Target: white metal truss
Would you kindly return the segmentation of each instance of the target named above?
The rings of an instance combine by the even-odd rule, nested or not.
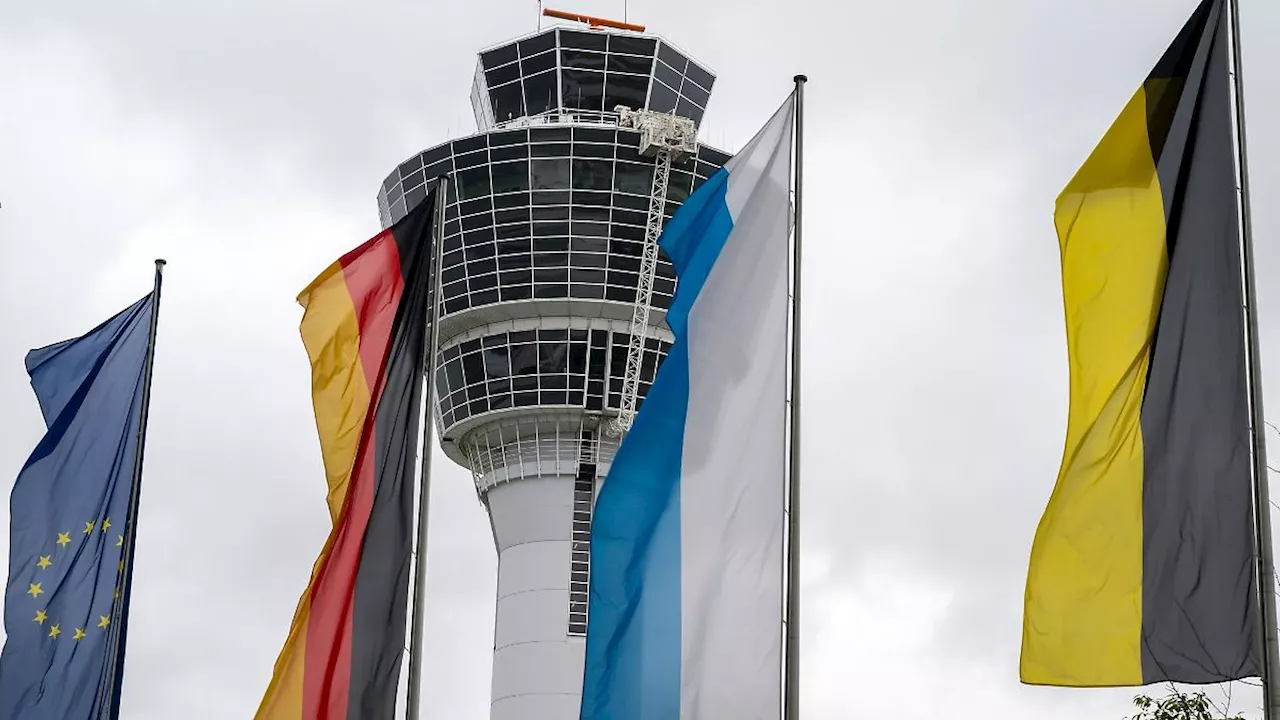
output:
[[[618,417],[609,425],[609,435],[616,437],[630,430],[635,414],[644,349],[648,333],[652,293],[659,251],[658,240],[662,230],[667,192],[672,163],[696,153],[696,128],[690,119],[647,110],[636,111],[618,105],[619,125],[640,130],[640,152],[642,156],[655,158],[655,163],[636,298],[633,310],[623,386]]]

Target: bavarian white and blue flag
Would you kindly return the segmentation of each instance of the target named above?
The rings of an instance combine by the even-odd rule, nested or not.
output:
[[[788,100],[750,143],[692,195],[670,221],[659,241],[677,269],[679,284],[666,318],[676,338],[601,488],[593,516],[589,613],[581,720],[776,720],[781,712],[784,504],[786,449],[790,184],[794,114],[794,98]]]
[[[117,717],[124,648],[132,527],[128,527],[137,450],[153,294],[148,295],[84,336],[29,352],[25,364],[48,430],[21,470],[11,494],[10,563],[4,602],[5,641],[0,658],[0,720],[94,720]]]

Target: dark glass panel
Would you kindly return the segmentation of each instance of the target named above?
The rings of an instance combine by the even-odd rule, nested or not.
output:
[[[560,252],[562,253],[535,253],[534,258],[534,267],[563,267],[568,265],[568,253]]]
[[[421,185],[408,192],[405,198],[405,202],[407,210],[411,210],[417,206],[427,195],[426,187]]]
[[[568,296],[568,285],[534,285],[534,298],[563,298]]]
[[[570,297],[584,299],[604,299],[605,286],[596,284],[570,284]]]
[[[572,155],[575,157],[600,158],[612,160],[615,152],[613,145],[605,144],[587,144],[574,142]]]
[[[526,253],[530,251],[530,243],[528,239],[519,239],[517,240],[504,240],[497,243],[497,251],[499,256],[517,255],[521,253]]]
[[[607,221],[610,217],[610,208],[606,207],[582,206],[573,206],[571,217],[575,220],[600,221]]]
[[[410,158],[398,166],[399,177],[403,178],[422,168],[423,163],[421,153]]]
[[[688,63],[687,58],[677,50],[666,43],[663,43],[659,46],[657,55],[662,60],[673,67],[678,71],[683,73]]]
[[[552,160],[532,160],[532,185],[534,189],[559,189],[568,188],[570,183],[570,161],[566,159],[556,159]]]
[[[451,143],[446,143],[430,149],[421,154],[424,165],[429,166],[435,163],[446,160],[452,156]]]
[[[630,193],[647,195],[652,189],[653,167],[636,163],[618,162],[616,168],[615,186],[618,191]]]
[[[485,378],[485,374],[483,360],[479,353],[473,352],[462,356],[462,362],[464,378],[466,384],[470,385],[474,383],[482,382]]]
[[[624,75],[612,73],[607,73],[604,104],[606,109],[611,111],[616,107],[621,105],[636,109],[644,107],[646,94],[648,90],[649,80],[647,76]]]
[[[558,105],[556,75],[555,71],[549,71],[527,77],[523,80],[524,86],[524,95],[526,99],[526,111],[528,115],[536,115],[550,111]]]
[[[451,391],[464,387],[463,370],[461,360],[455,360],[447,363],[445,369]]]
[[[504,286],[500,288],[501,296],[503,302],[515,301],[528,299],[532,297],[532,288],[528,285],[521,285],[517,286]]]
[[[491,193],[489,170],[487,166],[479,167],[461,171],[457,173],[459,192],[460,196],[464,199],[483,197]],[[468,223],[464,221],[464,229]]]
[[[510,345],[510,361],[511,375],[516,376],[536,373],[538,365],[538,354],[537,345],[533,343],[522,343]]]
[[[544,374],[539,377],[540,388],[543,390],[565,390],[568,386],[568,377],[563,374]]]
[[[586,269],[578,267],[573,267],[570,273],[569,280],[575,283],[598,284],[604,284],[606,280],[606,274],[604,270],[594,269]]]
[[[554,222],[536,222],[533,226],[533,235],[538,238],[569,235],[569,222],[556,221]],[[538,240],[535,239],[535,250],[539,249]]]
[[[509,163],[500,163],[492,165],[493,185],[493,193],[500,193],[524,191],[529,189],[529,162],[511,162]]]
[[[572,227],[572,233],[579,236],[600,237],[609,237],[609,224],[598,222],[574,221]]]
[[[517,52],[517,48],[515,44],[511,44],[488,51],[482,54],[481,57],[483,67],[488,68],[496,67],[503,64],[515,61],[518,57]]]
[[[675,109],[678,101],[678,94],[675,90],[660,82],[654,82],[650,91],[648,109],[658,112],[668,113]]]
[[[553,143],[549,144],[535,144],[530,146],[532,156],[536,158],[555,157],[567,157],[571,155],[571,147],[569,143]]]
[[[560,53],[562,66],[568,68],[592,70],[604,70],[606,66],[606,54],[598,52],[593,52],[570,49],[561,49]]]
[[[486,274],[484,275],[472,275],[469,279],[469,290],[473,293],[496,288],[498,284],[497,275],[493,274]]]
[[[529,192],[521,192],[519,193],[500,195],[493,198],[494,208],[505,208],[527,206],[530,204],[531,196]]]
[[[619,72],[643,75],[647,77],[651,70],[653,62],[652,57],[638,57],[613,54],[611,53],[608,58],[607,70],[611,72]]]
[[[521,57],[528,57],[552,48],[556,47],[556,34],[554,29],[518,42],[519,53]]]
[[[514,82],[506,85],[490,89],[490,95],[495,121],[504,122],[525,115],[523,99],[522,86],[520,82]]]
[[[701,88],[696,85],[686,82],[681,89],[681,94],[697,105],[705,107],[709,99],[710,92]]]
[[[581,252],[598,252],[602,253],[607,252],[608,246],[608,239],[601,237],[592,237],[574,236],[571,241],[571,250],[576,253]]]
[[[608,255],[603,253],[594,253],[574,252],[571,258],[571,264],[576,267],[593,268],[602,268],[606,267]],[[575,237],[575,241],[579,239]]]
[[[528,139],[528,134],[527,130],[520,130],[508,131],[490,134],[488,137],[490,147],[524,144]]]
[[[495,215],[495,223],[499,224],[517,222],[528,222],[530,219],[530,210],[525,206],[520,208],[496,210]],[[495,185],[497,172],[495,169]]]
[[[530,129],[530,136],[531,142],[537,143],[569,141],[571,138],[571,132],[570,128],[564,127],[536,127]]]
[[[654,39],[622,35],[609,35],[609,52],[614,53],[623,53],[652,56],[655,51],[655,43]]]
[[[604,73],[592,71],[564,69],[561,73],[562,77],[562,93],[564,105],[569,108],[600,111],[603,106],[604,84]]]
[[[491,70],[485,71],[485,82],[490,87],[500,85],[517,79],[520,75],[520,68],[518,64],[513,63]]]
[[[540,220],[567,220],[570,216],[570,208],[566,206],[550,206],[546,207],[536,207],[532,208],[532,216],[535,221]]]
[[[544,190],[533,194],[532,201],[534,205],[567,205],[570,201],[570,193],[567,189],[562,191],[554,191]]]
[[[520,64],[523,74],[526,78],[553,69],[556,65],[556,52],[550,51],[522,59]]]
[[[464,231],[479,229],[492,225],[492,217],[490,213],[484,213],[467,217],[462,219],[462,226]],[[481,168],[481,170],[487,170],[487,168]]]
[[[713,88],[714,76],[709,72],[695,63],[690,62],[686,71],[686,77],[696,83],[703,88],[709,91]]]
[[[455,157],[455,165],[458,169],[474,167],[480,166],[488,163],[488,151],[482,148],[481,150],[460,154]]]
[[[636,287],[625,287],[607,286],[605,289],[605,298],[609,300],[631,303],[635,302],[636,296]]]
[[[462,215],[474,215],[479,213],[488,212],[492,209],[491,199],[486,195],[477,199],[464,202],[460,204],[460,211]],[[479,168],[479,170],[484,170],[484,168]]]
[[[515,146],[494,148],[490,150],[490,157],[493,162],[500,162],[505,160],[522,159],[528,157],[528,145],[517,145]]]
[[[572,139],[576,143],[582,142],[593,143],[614,143],[616,139],[616,131],[596,128],[577,127],[573,129]]]
[[[613,163],[609,161],[573,159],[572,174],[573,189],[600,190],[607,190],[612,187]]]
[[[519,269],[517,270],[505,270],[500,273],[500,284],[505,285],[530,284],[532,281],[532,269]]]
[[[686,98],[681,97],[674,113],[678,116],[694,119],[696,114],[700,118],[699,108]]]
[[[546,268],[534,270],[534,280],[535,284],[565,283],[568,279],[568,270],[563,267],[556,267],[554,268]]]
[[[564,47],[568,47],[604,51],[607,47],[607,36],[603,34],[576,31],[560,30],[560,44]]]
[[[608,207],[611,203],[611,194],[606,192],[583,190],[574,190],[572,197],[573,204],[603,207]],[[607,163],[611,167],[613,163]]]

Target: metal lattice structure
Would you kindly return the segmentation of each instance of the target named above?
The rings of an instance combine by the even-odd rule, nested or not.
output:
[[[670,114],[647,111],[635,111],[619,105],[619,126],[639,129],[641,134],[640,155],[655,158],[655,164],[636,299],[632,317],[620,413],[610,427],[610,434],[617,437],[629,430],[635,417],[645,339],[648,334],[653,285],[659,254],[658,240],[662,231],[668,184],[673,160],[682,160],[697,152],[696,128],[691,120]]]

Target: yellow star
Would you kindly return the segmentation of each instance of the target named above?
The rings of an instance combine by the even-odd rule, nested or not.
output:
[[[118,534],[117,540],[116,543],[116,547],[120,547],[123,545],[124,539],[122,534]]]
[[[108,627],[110,623],[110,618],[107,616],[100,616],[98,627],[104,629]]]
[[[61,630],[59,625],[56,624],[51,626],[49,636],[56,639],[61,633]]]
[[[105,534],[111,526],[109,518],[106,518],[102,525],[102,529]]]
[[[74,632],[73,639],[77,641],[82,639],[86,636],[85,631],[81,628],[76,628]]]
[[[95,521],[87,521],[85,528],[83,532],[84,534],[88,534],[92,533],[96,525]]]
[[[38,610],[34,619],[38,624],[42,624],[47,618],[47,613],[43,610]]]
[[[58,538],[56,542],[61,547],[65,548],[65,546],[71,542],[69,531],[64,533],[58,533]]]
[[[52,565],[51,556],[47,555],[39,558],[37,565],[41,570],[46,569]]]
[[[113,599],[118,599],[119,597],[120,592],[118,588],[117,588],[113,590]]]
[[[38,598],[38,596],[44,592],[41,587],[42,583],[35,583],[33,584],[29,584],[29,588],[26,594],[30,594],[34,598]]]
[[[118,564],[118,569],[122,571],[124,569],[125,565],[125,564],[124,560],[120,560]]]

